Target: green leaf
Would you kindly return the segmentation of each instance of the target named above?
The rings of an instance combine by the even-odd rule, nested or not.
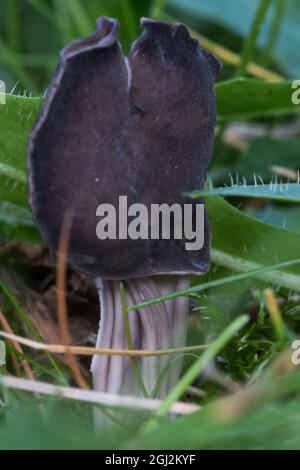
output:
[[[7,239],[15,239],[20,240],[29,241],[33,243],[41,243],[41,237],[32,219],[30,211],[25,207],[20,206],[13,204],[9,202],[0,201],[0,232],[1,236]]]
[[[262,198],[288,202],[300,202],[300,183],[271,183],[270,184],[252,185],[235,185],[228,187],[213,188],[201,191],[196,191],[189,194],[194,198],[197,198],[201,196],[210,196],[215,195],[235,197]]]
[[[257,278],[274,285],[296,291],[300,291],[300,234],[264,223],[249,216],[233,207],[219,196],[208,196],[206,200],[212,234],[211,258],[214,264],[244,274],[228,276],[222,279],[214,279],[205,283],[195,285],[187,289],[165,295],[154,300],[143,302],[130,308],[130,311],[179,296],[189,295],[218,286],[227,284],[241,280],[248,276]],[[294,265],[274,266],[282,263],[285,264],[293,261]]]
[[[245,119],[263,116],[277,115],[281,115],[300,112],[300,105],[293,105],[292,98],[292,81],[273,82],[269,82],[253,79],[237,78],[239,79],[230,80],[217,83],[216,88],[218,111],[218,117],[219,121],[225,121],[233,119]]]
[[[212,261],[217,264],[239,272],[247,272],[261,267],[296,259],[300,257],[300,234],[282,228],[267,224],[248,216],[235,208],[218,196],[206,197],[212,234],[212,248],[211,253]],[[300,290],[300,265],[264,273],[258,277],[269,283],[276,284],[296,291]]]
[[[148,429],[156,426],[155,418],[160,418],[166,415],[169,410],[171,405],[179,399],[187,389],[197,378],[215,357],[236,334],[246,325],[249,320],[248,315],[241,315],[233,321],[207,349],[193,364],[188,370],[180,379],[174,388],[169,393],[155,413],[154,421],[151,420],[145,428]]]
[[[247,213],[253,217],[266,223],[267,223],[300,233],[300,226],[299,222],[300,218],[300,205],[292,206],[285,206],[287,205],[280,206],[271,204],[261,208],[247,210]]]
[[[26,176],[23,172],[18,170],[11,166],[4,163],[0,163],[0,200],[5,199],[14,203],[26,205],[27,203],[27,195]]]
[[[27,191],[26,162],[26,157],[28,137],[29,133],[35,122],[42,102],[42,98],[29,98],[10,95],[6,95],[6,104],[0,106],[0,200],[6,200],[17,204],[26,205],[28,200]]]

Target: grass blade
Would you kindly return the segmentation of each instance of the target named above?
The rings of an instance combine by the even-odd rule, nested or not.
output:
[[[145,428],[146,432],[152,430],[158,418],[162,418],[169,412],[170,408],[183,394],[190,385],[191,385],[210,362],[224,347],[247,323],[249,319],[247,315],[242,315],[234,320],[220,335],[211,345],[193,364],[170,392],[156,412],[154,420],[149,421]]]

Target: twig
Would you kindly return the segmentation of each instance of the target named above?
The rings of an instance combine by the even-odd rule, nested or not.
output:
[[[35,329],[32,324],[29,318],[29,315],[24,312],[22,307],[21,307],[8,287],[4,283],[0,278],[0,288],[11,303],[15,309],[18,314],[22,328],[25,326],[35,339],[37,341],[42,342],[42,338]],[[54,359],[52,357],[46,350],[45,354],[54,370],[55,370],[62,381],[64,378]]]
[[[98,392],[90,390],[82,390],[75,388],[58,386],[37,381],[33,381],[7,376],[2,376],[0,379],[0,385],[9,388],[21,390],[30,392],[62,397],[84,402],[96,404],[100,406],[118,409],[129,409],[136,410],[155,411],[161,406],[162,402],[161,400],[116,395],[114,394]],[[177,414],[184,415],[190,414],[200,410],[201,409],[198,405],[181,402],[175,402],[170,408],[170,412]]]
[[[47,344],[41,343],[18,336],[9,334],[0,330],[0,336],[8,339],[15,340],[24,345],[36,350],[47,351],[57,354],[65,354],[67,350],[71,354],[86,356],[100,355],[117,356],[142,357],[159,356],[187,353],[198,351],[208,348],[209,344],[195,346],[158,350],[132,350],[114,349],[96,348],[80,346],[68,346],[52,344]]]
[[[72,213],[67,212],[64,219],[59,245],[56,274],[57,276],[57,300],[58,320],[62,341],[65,347],[65,357],[68,364],[79,387],[83,389],[87,389],[89,388],[81,373],[79,366],[75,357],[70,351],[69,346],[71,341],[68,322],[66,298],[66,279],[67,257],[70,233],[72,221]]]
[[[289,179],[287,180],[298,182],[299,176],[297,171],[293,170],[293,169],[275,165],[271,165],[270,168],[271,172],[276,174],[280,176]]]
[[[239,55],[225,47],[203,36],[191,31],[194,36],[199,39],[201,45],[205,48],[213,53],[221,59],[222,61],[234,66],[239,66],[241,62],[241,59]],[[279,74],[269,70],[253,62],[249,62],[245,70],[251,75],[257,78],[268,81],[280,81],[285,80],[283,76]]]
[[[16,338],[13,331],[8,322],[1,310],[0,313],[0,322],[2,326],[8,335],[11,336],[10,341],[13,346],[18,353],[20,353],[24,357],[24,353],[21,346],[20,346],[19,342]],[[20,358],[20,361],[24,369],[26,375],[28,379],[33,380],[34,380],[34,376],[31,368],[27,360],[25,359]]]

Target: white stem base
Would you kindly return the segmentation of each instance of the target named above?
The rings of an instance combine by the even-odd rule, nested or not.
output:
[[[130,328],[133,341],[134,349],[156,350],[182,347],[186,344],[187,322],[189,311],[189,299],[184,296],[129,313]],[[128,349],[124,326],[118,282],[97,280],[97,287],[99,292],[101,312],[101,319],[97,342],[97,348]],[[132,369],[130,358],[118,356],[94,356],[91,367],[92,368],[94,390],[122,395],[143,396]],[[138,361],[143,382],[150,397],[156,389],[158,398],[163,398],[178,380],[182,366],[182,357],[175,356],[141,357]],[[187,278],[176,276],[157,276],[153,277],[134,279],[124,282],[126,293],[127,306],[131,306],[158,296],[188,287],[189,283]]]

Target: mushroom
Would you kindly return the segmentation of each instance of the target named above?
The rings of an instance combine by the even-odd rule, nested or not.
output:
[[[130,240],[124,231],[126,218],[122,210],[114,231],[120,235],[114,239],[96,236],[99,219],[99,205],[105,203],[117,210],[120,196],[125,197],[130,208],[139,203],[150,210],[152,205],[177,204],[182,210],[189,204],[194,225],[198,206],[203,204],[202,200],[191,200],[185,193],[204,187],[207,167],[211,156],[216,114],[214,91],[215,74],[221,69],[218,60],[200,47],[197,41],[191,38],[185,26],[147,19],[140,20],[145,30],[134,44],[128,57],[123,56],[117,38],[118,21],[102,16],[97,22],[97,30],[92,36],[78,40],[62,50],[58,69],[52,85],[48,91],[39,119],[30,136],[28,164],[31,208],[44,239],[52,250],[56,252],[66,211],[71,211],[72,217],[68,253],[69,263],[95,278],[100,298],[100,326],[97,342],[99,348],[128,348],[124,327],[119,282],[124,281],[127,306],[131,306],[188,286],[190,275],[201,275],[209,270],[210,233],[206,213],[201,228],[205,233],[200,249],[186,250],[187,236],[177,239],[174,235],[167,239],[160,230],[158,238],[144,237],[148,222],[140,224],[140,235]],[[129,322],[134,348],[152,350],[179,347],[186,342],[189,301],[187,297],[180,297],[129,313]],[[138,395],[142,392],[134,377],[129,357],[119,356],[94,356],[92,363],[93,382],[95,390]],[[138,360],[141,374],[147,393],[151,394],[160,380],[158,396],[163,397],[178,379],[181,369],[181,359],[147,357]]]

